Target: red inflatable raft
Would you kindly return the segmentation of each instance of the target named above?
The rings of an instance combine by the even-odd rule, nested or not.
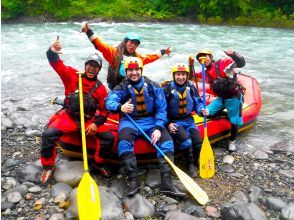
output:
[[[243,124],[239,129],[239,133],[249,129],[254,126],[262,105],[261,92],[257,80],[249,76],[242,74],[238,74],[238,81],[246,88],[244,98],[244,103],[242,112]],[[213,118],[208,118],[207,123],[208,136],[210,143],[214,143],[230,136],[230,122],[226,116],[218,116]],[[79,133],[75,134],[69,134],[63,135],[59,142],[57,144],[65,155],[82,158],[81,138]],[[152,162],[156,157],[156,150],[142,137],[135,140],[135,153],[139,162],[144,163]],[[107,124],[115,136],[115,142],[111,149],[107,152],[103,152],[103,157],[107,162],[114,163],[118,163],[119,161],[117,153],[117,135],[119,115],[110,115]],[[87,137],[87,149],[88,157],[91,158],[95,151],[96,141],[97,141],[95,137]],[[196,115],[193,115],[194,119],[203,138],[203,118]],[[207,89],[207,105],[216,98],[212,95],[211,96],[209,89]],[[202,84],[198,82],[198,86],[201,96],[202,88]],[[205,88],[210,88],[207,84]]]

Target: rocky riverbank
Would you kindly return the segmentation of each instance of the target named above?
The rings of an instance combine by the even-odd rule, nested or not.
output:
[[[196,178],[195,180],[208,194],[210,201],[206,206],[201,206],[190,196],[182,200],[165,196],[158,192],[158,186],[160,182],[159,170],[156,164],[140,166],[141,186],[141,193],[131,198],[125,198],[124,193],[126,185],[122,169],[118,169],[109,179],[92,174],[99,187],[102,206],[102,219],[217,219],[294,219],[294,144],[292,140],[283,140],[267,148],[266,152],[238,140],[238,151],[229,155],[220,143],[214,147],[217,171],[215,176],[210,179],[204,179]],[[61,219],[77,219],[76,198],[76,188],[83,174],[82,161],[74,160],[59,155],[53,182],[47,186],[42,186],[39,181],[39,176],[41,172],[41,166],[39,160],[40,131],[19,129],[8,129],[9,125],[3,126],[2,120],[1,135],[2,148],[1,161],[1,216],[3,220],[46,219],[54,220]],[[180,188],[184,188],[175,175],[174,181]],[[181,159],[175,162],[181,167]]]

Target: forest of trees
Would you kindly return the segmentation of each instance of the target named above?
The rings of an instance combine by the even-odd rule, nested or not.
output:
[[[57,21],[80,20],[99,18],[107,20],[122,21],[160,21],[183,22],[191,22],[207,24],[217,24],[240,25],[271,27],[294,28],[294,5],[293,0],[197,0],[130,0],[2,0],[1,5],[2,6],[1,13],[2,22],[11,21],[19,21],[18,19],[25,17],[47,17]]]

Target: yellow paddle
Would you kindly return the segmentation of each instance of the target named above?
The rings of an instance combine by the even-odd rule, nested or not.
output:
[[[80,112],[81,129],[82,139],[83,160],[84,168],[84,173],[77,190],[78,209],[79,215],[79,220],[97,220],[101,218],[101,210],[100,197],[97,184],[95,182],[91,177],[89,173],[87,156],[86,141],[85,133],[84,116],[83,90],[82,89],[82,78],[83,72],[77,72],[79,75],[79,90]]]
[[[207,125],[206,116],[204,116],[204,137],[200,153],[199,160],[199,169],[200,177],[203,178],[209,178],[213,177],[215,173],[214,158],[213,150],[212,149],[210,143],[208,139],[207,130]],[[205,88],[205,72],[204,65],[205,57],[201,57],[199,58],[202,68],[202,74],[203,94],[203,100],[204,108],[206,108]]]
[[[174,170],[177,176],[178,176],[180,180],[186,188],[191,194],[201,205],[205,205],[208,201],[209,200],[207,195],[205,191],[191,178],[185,173],[176,166],[160,149],[155,143],[154,145],[153,145],[156,149],[164,158]],[[152,141],[150,138],[139,126],[128,114],[125,114],[126,116],[137,128],[146,138],[149,142],[153,142]]]

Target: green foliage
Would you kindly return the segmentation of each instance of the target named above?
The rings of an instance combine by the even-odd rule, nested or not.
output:
[[[8,0],[2,0],[1,5],[1,18],[4,19],[14,18],[16,17],[24,14],[24,8],[23,1],[21,0],[12,0],[14,1]]]
[[[252,25],[257,26],[287,27],[294,28],[294,2],[287,0],[209,0],[147,0],[143,1],[131,0],[2,0],[1,4],[2,8],[1,18],[4,20],[17,18],[21,16],[38,16],[49,15],[59,21],[65,21],[71,19],[87,19],[97,17],[122,21],[148,21],[152,20],[171,21],[186,21],[210,24]]]

